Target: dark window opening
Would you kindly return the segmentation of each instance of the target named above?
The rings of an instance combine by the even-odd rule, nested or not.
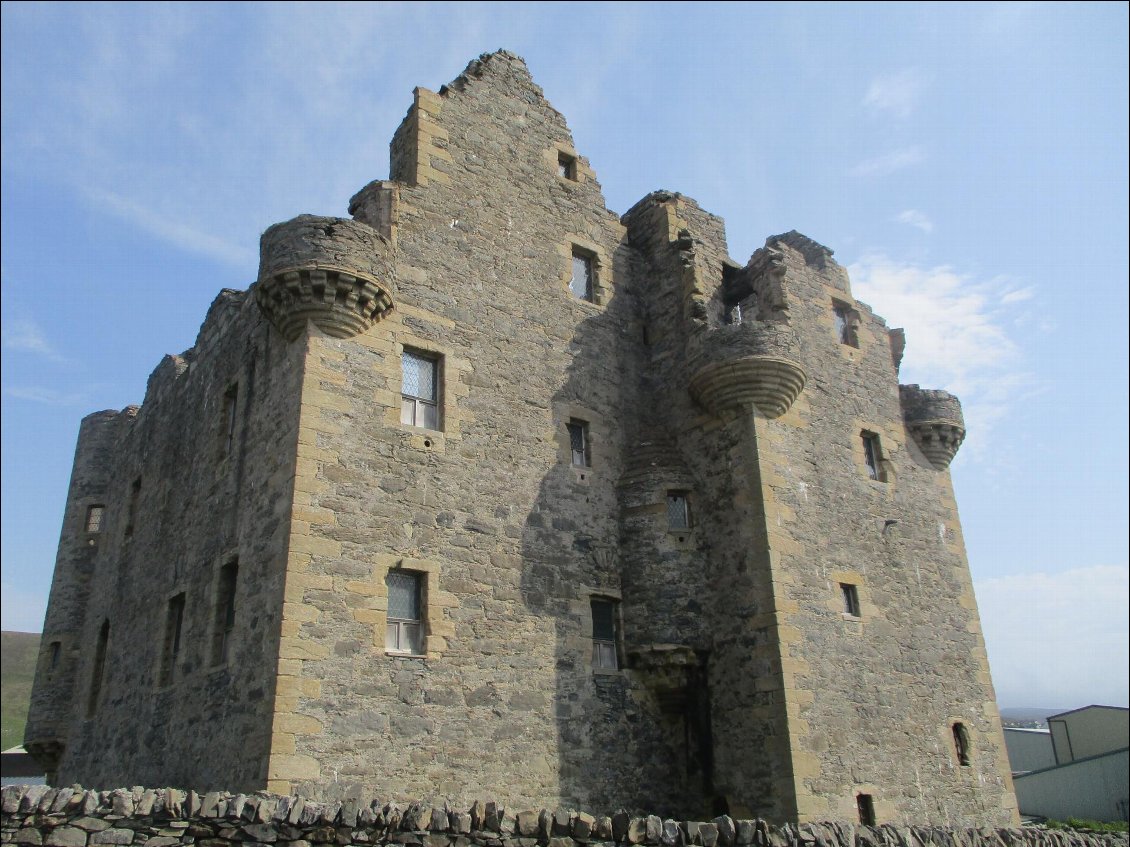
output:
[[[572,258],[572,274],[569,287],[574,296],[578,299],[594,303],[594,261],[592,256],[581,252],[574,247]]]
[[[142,480],[139,476],[131,485],[130,497],[127,514],[127,520],[124,532],[125,537],[131,537],[135,530],[136,520]]]
[[[214,614],[212,664],[222,664],[228,660],[231,646],[231,638],[235,623],[235,604],[238,575],[238,562],[234,561],[223,566],[220,572]]]
[[[955,722],[952,727],[952,732],[956,755],[960,766],[968,766],[971,764],[970,757],[970,745],[968,731],[962,722]]]
[[[841,344],[858,348],[859,344],[858,333],[859,317],[858,312],[848,305],[837,301],[833,301],[834,321],[836,336]]]
[[[673,530],[685,530],[691,528],[691,518],[688,495],[686,491],[668,491],[666,500],[667,504],[667,513],[668,529]]]
[[[618,610],[616,601],[603,598],[592,598],[591,603],[593,642],[593,668],[615,670],[619,668],[617,647],[618,637],[617,614]]]
[[[421,573],[399,570],[390,570],[386,577],[387,596],[387,608],[386,651],[399,654],[424,655],[424,630]]]
[[[421,353],[405,350],[402,355],[402,407],[401,422],[406,425],[436,430],[439,426],[438,402],[439,362],[437,357]]]
[[[183,619],[185,604],[185,595],[183,592],[168,600],[165,634],[160,681],[161,686],[171,684],[175,676],[181,649]]]
[[[87,718],[93,717],[98,709],[105,668],[110,626],[108,620],[102,624],[97,641],[87,705]]]
[[[883,466],[883,458],[879,436],[874,433],[863,431],[861,435],[867,472],[870,479],[882,482],[886,481]]]
[[[232,385],[224,394],[224,424],[225,428],[224,445],[224,455],[230,455],[234,444],[237,420],[238,385]]]
[[[55,641],[50,643],[48,653],[48,660],[47,667],[48,673],[53,673],[57,668],[59,663],[61,652],[61,642]]]
[[[849,583],[840,583],[843,602],[843,609],[845,614],[855,617],[861,617],[860,605],[857,586]]]
[[[92,504],[87,510],[85,525],[85,531],[88,533],[97,533],[101,532],[104,513],[104,504]]]
[[[577,419],[570,419],[567,425],[570,443],[571,461],[573,466],[582,467],[591,467],[591,453],[589,435],[589,426],[587,422]]]
[[[575,181],[577,180],[577,167],[576,158],[564,152],[559,152],[558,156],[557,171],[559,176]]]
[[[876,820],[872,795],[868,794],[859,794],[856,799],[859,818],[859,822],[863,825],[872,826],[876,826]]]

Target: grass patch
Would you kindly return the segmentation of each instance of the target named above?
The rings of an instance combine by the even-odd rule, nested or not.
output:
[[[40,637],[38,633],[5,632],[0,633],[0,749],[6,750],[21,744],[26,723],[39,647]]]
[[[1046,820],[1046,826],[1051,829],[1070,830],[1085,832],[1108,833],[1128,833],[1128,823],[1124,821],[1104,822],[1069,817],[1064,821],[1050,819]]]

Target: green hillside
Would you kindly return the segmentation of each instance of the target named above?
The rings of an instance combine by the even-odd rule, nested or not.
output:
[[[0,748],[5,750],[21,744],[24,731],[40,641],[40,633],[0,632]]]

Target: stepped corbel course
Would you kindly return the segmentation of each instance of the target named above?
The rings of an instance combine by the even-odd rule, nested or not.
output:
[[[956,397],[944,391],[923,389],[916,385],[900,385],[900,397],[907,428],[924,455],[937,470],[944,470],[948,467],[964,439],[966,432],[960,402]]]

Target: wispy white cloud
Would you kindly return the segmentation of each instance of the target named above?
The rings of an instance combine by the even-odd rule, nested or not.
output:
[[[93,203],[168,243],[192,253],[196,253],[236,267],[245,267],[255,262],[255,254],[251,249],[199,230],[186,223],[165,217],[134,199],[101,189],[88,188],[86,194]]]
[[[863,101],[865,106],[875,111],[889,113],[901,118],[909,117],[917,105],[924,87],[924,80],[917,69],[907,69],[896,73],[880,75],[871,81]]]
[[[1026,371],[1020,348],[1009,335],[1018,301],[1004,302],[1006,292],[1018,289],[1006,279],[979,280],[946,266],[926,267],[897,261],[882,255],[867,255],[849,268],[855,294],[892,323],[906,329],[907,345],[901,373],[903,382],[918,382],[929,388],[943,388],[960,396],[972,445],[985,444],[993,424],[1007,413],[1011,406],[1035,388],[1035,381]]]
[[[15,318],[4,320],[2,328],[2,344],[3,348],[14,351],[32,354],[54,362],[63,363],[65,359],[48,340],[38,323],[29,318]]]
[[[914,145],[894,150],[890,152],[861,162],[850,170],[850,175],[858,177],[885,176],[918,164],[925,160],[926,156],[925,150],[920,146]]]
[[[4,386],[3,394],[19,399],[51,406],[78,406],[84,404],[87,396],[85,392],[66,393],[54,389],[36,386]]]
[[[926,233],[930,233],[934,230],[934,225],[931,219],[925,214],[917,210],[911,209],[907,209],[896,216],[895,221],[915,227]]]
[[[1125,565],[1081,567],[1056,573],[1037,573],[977,580],[975,588],[998,701],[1004,707],[1033,706],[1072,708],[1092,703],[1127,706],[1128,620],[1127,598],[1130,568]]]
[[[1024,287],[1007,291],[1002,295],[1000,301],[1002,305],[1009,305],[1026,301],[1030,299],[1034,296],[1034,289],[1030,287]]]

